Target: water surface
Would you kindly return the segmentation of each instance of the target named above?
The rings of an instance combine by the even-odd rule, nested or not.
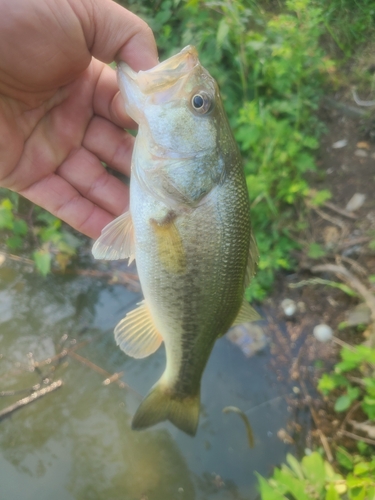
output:
[[[135,360],[123,354],[114,343],[113,327],[142,297],[118,285],[107,285],[96,278],[52,276],[46,279],[20,269],[2,266],[0,272],[0,391],[19,390],[61,379],[64,387],[20,409],[0,422],[0,500],[190,500],[231,499],[256,500],[257,494],[255,471],[267,476],[274,466],[284,460],[288,447],[277,438],[276,432],[288,422],[288,412],[276,376],[269,367],[269,350],[247,359],[239,348],[223,338],[216,343],[203,377],[201,398],[202,406],[199,428],[195,439],[187,436],[167,422],[142,432],[131,431],[131,419],[141,399],[161,374],[166,363],[163,348],[147,359]],[[245,426],[239,416],[233,413],[223,414],[222,409],[227,406],[236,406],[247,413],[255,438],[255,448],[249,447]],[[76,357],[66,356],[59,364],[53,363],[32,371],[32,362],[44,360],[77,345]],[[120,380],[130,387],[122,387],[115,382],[103,386],[106,375],[96,372],[86,359],[110,374],[124,372]],[[28,394],[18,393],[13,396],[0,396],[0,411]]]

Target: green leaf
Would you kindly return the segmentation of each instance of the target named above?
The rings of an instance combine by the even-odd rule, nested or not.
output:
[[[314,452],[307,456],[302,459],[302,465],[304,472],[305,476],[309,482],[316,492],[320,495],[324,489],[325,483],[325,471],[324,462],[320,454],[316,452]]]
[[[320,190],[322,191],[318,191],[311,200],[310,200],[313,205],[318,206],[322,205],[325,201],[329,200],[332,196],[331,192],[328,190]]]
[[[357,476],[364,474],[370,471],[371,469],[371,467],[369,463],[367,462],[358,462],[354,467],[353,473]]]
[[[6,244],[8,247],[9,248],[13,250],[21,248],[23,245],[23,241],[21,237],[16,235],[13,235],[6,239]]]
[[[344,376],[337,374],[328,374],[324,373],[320,379],[318,383],[318,388],[324,395],[328,395],[331,391],[339,387],[348,385],[348,381]]]
[[[327,489],[325,500],[340,500],[340,496],[339,494],[332,483],[330,483]]]
[[[326,255],[326,251],[324,249],[320,244],[316,243],[312,243],[309,245],[308,252],[308,257],[314,259],[318,259],[323,257]]]
[[[298,479],[303,480],[304,480],[304,476],[302,467],[300,463],[293,455],[289,454],[287,454],[286,459],[287,462],[290,467],[297,477]]]
[[[339,464],[343,467],[348,470],[353,470],[354,464],[354,460],[352,456],[345,448],[341,447],[337,447],[336,452],[336,459]]]
[[[229,26],[226,21],[225,17],[223,17],[219,23],[218,29],[216,37],[216,42],[219,48],[220,47],[221,47],[226,40],[230,29]]]
[[[346,394],[341,396],[336,400],[334,407],[334,408],[336,412],[340,412],[344,411],[350,407],[351,403],[352,402],[350,397]]]
[[[33,258],[35,262],[36,266],[36,267],[40,273],[44,276],[45,276],[50,272],[51,268],[51,261],[52,257],[51,253],[45,250],[38,250],[40,251],[35,251],[33,254]]]
[[[0,207],[0,229],[13,229],[13,224],[14,218],[13,213],[9,210],[3,207]]]
[[[261,475],[256,472],[255,473],[258,479],[260,492],[262,500],[287,500],[287,497],[280,493],[265,480]]]
[[[28,227],[26,222],[22,219],[16,219],[14,222],[13,226],[13,230],[15,234],[22,236],[26,235],[28,231]]]
[[[281,470],[277,469],[274,472],[274,478],[276,482],[286,487],[286,491],[292,495],[299,500],[311,500],[307,494],[305,493],[306,487],[305,481],[302,481],[296,478],[291,474],[291,470],[284,465],[283,465]]]

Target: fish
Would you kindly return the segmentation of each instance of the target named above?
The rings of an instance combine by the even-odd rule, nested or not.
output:
[[[257,246],[251,230],[249,198],[240,152],[232,134],[216,82],[199,61],[197,50],[192,46],[187,46],[180,52],[146,71],[135,72],[123,62],[119,63],[117,73],[120,90],[124,98],[126,112],[139,125],[132,156],[129,210],[105,227],[93,247],[93,255],[99,259],[135,259],[144,299],[116,325],[114,333],[117,344],[130,357],[143,358],[153,354],[164,341],[166,353],[166,368],[160,379],[142,401],[132,420],[132,429],[144,429],[166,420],[193,437],[196,433],[199,419],[201,378],[216,340],[224,335],[231,326],[260,318],[244,297],[244,292],[254,274],[258,258]]]

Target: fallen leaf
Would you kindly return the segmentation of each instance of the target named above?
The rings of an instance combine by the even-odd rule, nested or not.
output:
[[[370,150],[370,146],[367,142],[363,141],[361,141],[357,143],[356,147],[360,149],[365,149]]]

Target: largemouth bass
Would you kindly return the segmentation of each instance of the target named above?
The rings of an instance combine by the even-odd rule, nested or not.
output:
[[[256,244],[251,235],[248,194],[240,154],[229,127],[216,82],[201,65],[194,47],[188,46],[179,53],[149,70],[136,73],[124,63],[118,65],[118,82],[125,100],[126,112],[140,125],[133,152],[130,191],[130,210],[106,227],[93,247],[94,257],[104,259],[135,258],[144,297],[138,308],[130,312],[115,328],[115,340],[125,353],[136,358],[146,357],[156,351],[164,340],[167,361],[164,373],[139,406],[131,424],[134,429],[144,429],[166,419],[190,435],[195,435],[199,419],[201,378],[216,339],[224,334],[234,324],[257,319],[257,314],[244,299],[244,291],[253,274],[257,257]]]

